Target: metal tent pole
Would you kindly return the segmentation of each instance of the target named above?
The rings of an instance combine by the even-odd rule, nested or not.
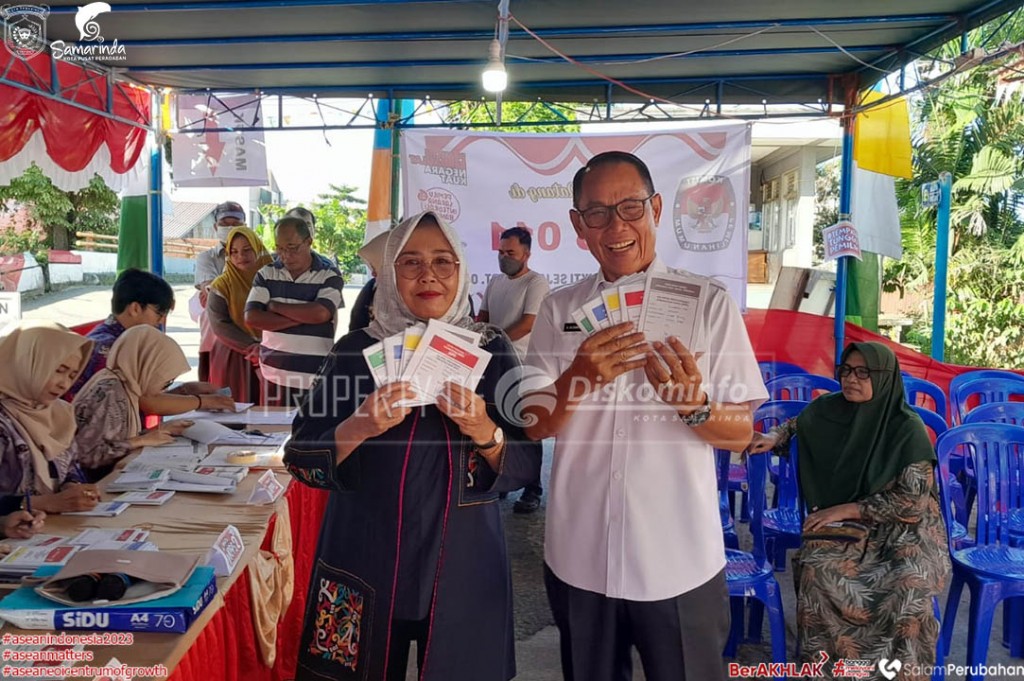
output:
[[[853,153],[854,131],[854,114],[844,118],[843,127],[843,142],[839,202],[839,220],[849,219],[851,208],[851,199],[854,164]],[[847,301],[848,255],[838,258],[837,265],[834,330],[835,342],[835,354],[834,365],[838,366],[845,343],[845,321]]]

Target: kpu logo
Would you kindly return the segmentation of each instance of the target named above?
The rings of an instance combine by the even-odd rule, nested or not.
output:
[[[681,181],[677,190],[673,207],[673,217],[674,231],[680,247],[684,250],[700,252],[724,251],[729,245],[735,230],[737,205],[731,182],[728,177],[716,176],[687,177]]]

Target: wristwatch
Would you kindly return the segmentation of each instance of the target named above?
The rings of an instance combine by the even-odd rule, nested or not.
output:
[[[496,447],[504,442],[504,435],[503,430],[499,427],[497,427],[494,432],[490,441],[483,443],[473,443],[474,447],[479,450],[487,450]]]
[[[697,427],[703,424],[710,418],[712,409],[709,395],[705,392],[705,399],[703,404],[694,411],[689,414],[681,416],[682,422],[690,427]]]

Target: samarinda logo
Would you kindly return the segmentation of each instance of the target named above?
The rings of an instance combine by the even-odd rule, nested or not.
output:
[[[115,39],[109,43],[105,42],[97,16],[111,11],[111,6],[105,2],[94,2],[78,8],[74,22],[79,32],[79,43],[71,43],[58,40],[51,43],[51,51],[54,59],[66,61],[95,61],[99,62],[124,61],[128,58],[124,47]]]

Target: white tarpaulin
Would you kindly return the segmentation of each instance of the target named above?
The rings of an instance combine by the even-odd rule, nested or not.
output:
[[[180,130],[172,135],[173,179],[177,187],[263,186],[268,183],[266,152],[263,132],[206,132],[204,128],[224,128],[256,126],[259,122],[259,96],[245,94],[212,96],[204,95],[181,95],[177,97],[177,119]]]
[[[431,208],[450,222],[464,239],[474,292],[479,300],[489,278],[499,274],[496,252],[501,231],[516,226],[526,226],[534,235],[530,268],[547,276],[553,288],[569,284],[597,271],[597,263],[576,236],[568,215],[572,205],[572,177],[591,157],[604,151],[619,150],[634,153],[650,167],[655,187],[664,199],[657,240],[657,253],[667,265],[714,277],[726,285],[741,308],[745,305],[750,157],[749,125],[741,123],[690,126],[680,130],[633,134],[583,135],[516,135],[440,130],[406,130],[401,135],[404,206],[406,216]]]

